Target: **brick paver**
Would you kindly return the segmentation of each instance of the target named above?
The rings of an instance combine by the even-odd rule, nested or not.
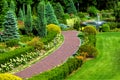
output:
[[[36,63],[25,69],[24,70],[14,74],[23,78],[27,78],[32,77],[32,76],[48,70],[51,69],[56,66],[62,63],[66,60],[67,60],[67,58],[74,54],[78,49],[80,44],[80,41],[78,37],[77,36],[78,32],[76,31],[63,31],[62,33],[64,36],[64,42],[61,47],[45,58],[43,60],[39,61]]]

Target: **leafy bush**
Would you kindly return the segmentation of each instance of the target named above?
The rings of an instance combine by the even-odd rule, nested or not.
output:
[[[110,26],[107,24],[103,24],[101,28],[102,32],[106,32],[110,31]]]
[[[91,26],[86,26],[83,31],[85,34],[86,35],[96,35],[97,31],[95,27]]]
[[[96,45],[96,35],[88,35],[88,43],[95,47]]]
[[[18,57],[22,54],[26,54],[26,52],[29,52],[34,51],[34,47],[30,46],[26,46],[26,47],[19,48],[12,51],[9,51],[2,54],[0,54],[0,64],[4,63],[8,61],[13,58]]]
[[[59,25],[62,31],[63,30],[67,30],[68,26],[64,24],[59,24]]]
[[[51,24],[47,25],[47,31],[50,32],[54,32],[58,34],[61,33],[61,30],[59,26],[54,24]]]
[[[27,80],[60,80],[65,78],[72,72],[80,67],[81,67],[82,63],[82,60],[78,59],[74,57],[70,57],[65,63],[59,66],[54,68],[55,69],[49,70],[51,71],[43,72],[43,73],[33,77]]]
[[[111,32],[120,32],[120,28],[114,28],[116,29],[112,29]]]
[[[92,6],[88,8],[87,12],[92,16],[96,16],[99,11],[95,6]]]
[[[25,43],[32,40],[33,37],[32,36],[22,35],[20,38],[20,42]]]
[[[19,44],[18,45],[19,41],[18,39],[12,39],[10,40],[5,42],[8,48],[9,47],[18,46]]]
[[[23,79],[19,77],[8,73],[3,73],[5,74],[0,74],[0,80],[21,80]]]
[[[108,24],[110,27],[110,29],[114,29],[117,28],[117,23],[115,22],[108,22]]]
[[[40,42],[40,38],[38,37],[34,37],[32,40],[27,43],[27,45],[35,47],[35,49],[40,50],[44,48],[44,44],[41,40]]]
[[[97,49],[93,46],[89,44],[85,44],[81,46],[80,47],[78,51],[79,54],[83,53],[83,52],[88,54],[87,57],[96,57],[98,53]]]

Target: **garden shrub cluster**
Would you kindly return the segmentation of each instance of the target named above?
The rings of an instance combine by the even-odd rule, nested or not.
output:
[[[12,39],[8,41],[5,41],[5,42],[8,48],[9,47],[18,46],[19,44],[19,40],[17,39]]]
[[[65,78],[75,70],[77,70],[80,66],[81,68],[82,62],[82,60],[78,59],[75,57],[70,57],[65,63],[57,67],[56,67],[53,69],[49,71],[41,73],[41,74],[34,76],[31,78],[27,80],[61,80]]]
[[[82,39],[82,44],[79,49],[78,51],[78,55],[76,56],[79,56],[81,58],[87,58],[85,57],[89,58],[88,57],[92,58],[97,56],[98,52],[96,48],[96,39],[97,29],[96,31],[95,27],[91,26],[86,26],[83,31],[84,32],[82,32],[77,36],[81,37],[79,38]]]
[[[26,52],[30,52],[34,51],[34,47],[30,46],[25,46],[27,47],[23,47],[13,50],[14,51],[10,51],[0,54],[0,64],[4,63],[8,61],[13,58],[18,57],[22,54],[26,54]]]
[[[3,73],[5,74],[0,74],[0,80],[21,80],[23,79],[19,77],[8,73]]]

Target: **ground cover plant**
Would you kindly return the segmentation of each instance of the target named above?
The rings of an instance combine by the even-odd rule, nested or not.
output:
[[[95,59],[91,60],[88,61],[83,64],[82,67],[75,72],[67,78],[65,79],[68,80],[96,80],[100,79],[102,80],[106,79],[119,80],[120,76],[119,78],[120,70],[119,71],[120,64],[119,66],[120,62],[119,60],[120,58],[120,44],[119,46],[120,42],[120,32],[104,32],[106,33],[101,33],[97,34],[97,39],[96,48],[98,49],[99,53],[97,57]]]

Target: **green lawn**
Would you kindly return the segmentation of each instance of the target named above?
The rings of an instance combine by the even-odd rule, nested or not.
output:
[[[98,57],[92,60],[90,60],[84,63],[82,67],[80,68],[75,72],[74,72],[66,79],[64,80],[120,80],[120,32],[108,32],[104,33],[99,33],[97,36],[97,48],[99,52],[98,56],[96,56]]]

